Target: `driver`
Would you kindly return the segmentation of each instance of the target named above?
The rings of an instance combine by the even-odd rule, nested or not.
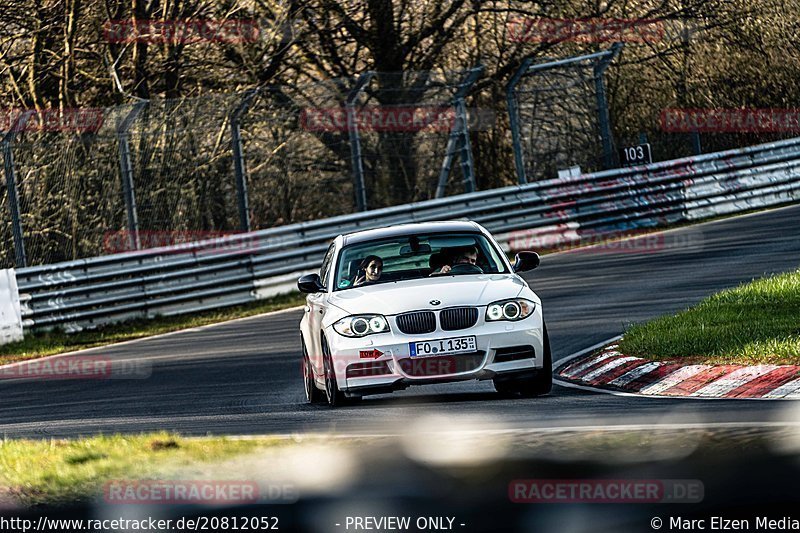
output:
[[[452,262],[452,265],[443,265],[440,270],[435,271],[431,274],[433,275],[449,273],[453,266],[460,264],[464,264],[477,265],[478,253],[477,247],[473,246],[465,249],[455,256]]]

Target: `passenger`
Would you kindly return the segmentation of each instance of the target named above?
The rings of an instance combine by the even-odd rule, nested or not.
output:
[[[379,281],[382,273],[383,265],[383,260],[378,256],[374,255],[366,256],[359,265],[359,269],[352,286],[358,286]]]
[[[477,265],[478,251],[476,247],[472,246],[465,249],[455,256],[452,262],[452,266],[447,264],[441,267],[441,269],[434,271],[431,275],[445,274],[451,271],[452,267],[459,264],[466,264]]]

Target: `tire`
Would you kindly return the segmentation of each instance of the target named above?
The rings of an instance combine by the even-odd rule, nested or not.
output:
[[[321,340],[323,355],[323,359],[325,371],[325,399],[329,407],[333,408],[347,404],[347,399],[342,391],[339,390],[334,369],[332,358],[327,341],[323,335]]]
[[[321,403],[325,400],[325,396],[323,392],[317,388],[314,378],[313,370],[305,343],[301,336],[301,341],[303,358],[302,365],[304,385],[306,400],[308,404],[316,404]]]
[[[495,390],[502,395],[510,397],[523,397],[527,398],[541,396],[549,393],[552,388],[552,358],[549,338],[545,324],[543,324],[543,365],[533,377],[519,378],[494,379]]]

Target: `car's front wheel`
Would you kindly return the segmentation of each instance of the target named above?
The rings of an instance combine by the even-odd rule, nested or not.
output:
[[[337,407],[345,404],[348,401],[343,392],[339,390],[337,382],[331,353],[327,341],[323,335],[321,342],[322,346],[325,375],[325,393],[327,404],[331,407]]]
[[[504,396],[519,397],[532,397],[541,396],[549,393],[552,388],[552,358],[550,345],[546,325],[543,324],[543,364],[542,368],[538,370],[534,376],[523,378],[498,378],[494,379],[494,385],[497,392]]]
[[[323,392],[317,388],[314,377],[313,369],[311,365],[310,358],[304,341],[301,334],[301,340],[303,360],[302,365],[306,401],[311,404],[320,403],[325,399]]]

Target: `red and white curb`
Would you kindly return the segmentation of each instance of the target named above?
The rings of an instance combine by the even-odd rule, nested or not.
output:
[[[625,355],[617,350],[618,344],[606,344],[598,350],[587,350],[561,362],[555,373],[556,381],[564,385],[599,389],[655,397],[779,399],[800,399],[800,365],[686,365],[673,361],[653,361]]]

